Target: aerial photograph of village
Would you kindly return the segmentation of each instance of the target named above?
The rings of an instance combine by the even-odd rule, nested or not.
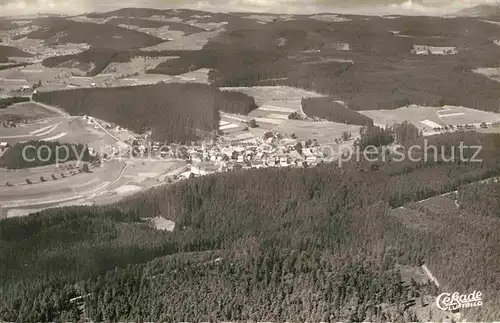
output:
[[[500,321],[500,1],[445,0],[385,1],[258,0],[217,1],[92,2],[33,1],[0,1],[0,322],[470,322]]]

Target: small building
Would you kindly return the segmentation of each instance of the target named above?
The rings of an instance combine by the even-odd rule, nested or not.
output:
[[[181,173],[179,176],[184,179],[188,179],[192,177],[191,175],[194,174],[190,171],[186,171],[186,172]]]
[[[412,53],[418,55],[453,55],[458,53],[456,52],[458,52],[456,47],[440,47],[424,45],[413,45]]]
[[[97,153],[92,147],[88,147],[88,151],[90,156],[97,156]]]
[[[256,169],[260,168],[265,167],[264,163],[262,161],[258,160],[253,160],[251,163],[251,167],[254,168],[258,168]]]
[[[313,155],[309,155],[311,156],[307,156],[306,160],[308,164],[313,165],[315,165],[317,162],[317,157]]]

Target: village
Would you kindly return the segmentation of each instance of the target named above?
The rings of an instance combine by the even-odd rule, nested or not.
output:
[[[297,167],[301,168],[315,166],[319,164],[333,161],[322,149],[317,141],[311,140],[299,141],[295,138],[287,138],[276,132],[266,132],[262,138],[257,138],[240,142],[230,142],[221,137],[214,140],[204,141],[200,144],[184,145],[173,144],[163,145],[159,142],[150,140],[148,135],[141,136],[131,141],[126,149],[115,148],[110,158],[114,158],[167,159],[174,158],[186,160],[190,168],[172,179],[189,178],[206,175],[218,172],[233,171],[256,168],[277,167]]]

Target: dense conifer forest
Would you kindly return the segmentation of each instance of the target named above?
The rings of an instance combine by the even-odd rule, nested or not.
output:
[[[302,99],[302,109],[305,114],[310,117],[317,117],[331,121],[340,123],[360,125],[363,126],[373,126],[373,120],[368,117],[363,115],[356,111],[350,110],[341,103],[336,101],[334,98],[325,98],[321,97],[319,98],[312,98]]]
[[[41,321],[89,319],[95,321],[247,321],[416,321],[416,304],[424,304],[424,296],[452,290],[464,291],[481,290],[485,296],[483,309],[467,309],[464,313],[469,320],[492,320],[500,315],[499,271],[500,241],[496,231],[500,224],[498,217],[482,214],[489,206],[471,208],[460,216],[452,209],[413,211],[427,205],[414,202],[458,190],[469,190],[470,183],[500,175],[499,136],[470,133],[431,138],[450,147],[462,140],[483,143],[482,163],[430,161],[397,163],[390,160],[371,162],[347,162],[342,167],[332,164],[303,169],[269,169],[244,171],[207,176],[153,189],[110,206],[61,208],[44,211],[28,217],[7,219],[0,222],[0,307],[0,318],[9,321]],[[428,283],[404,279],[398,268],[402,266],[418,267],[425,262],[442,283],[440,291]],[[159,215],[175,221],[174,232],[156,231],[143,219]],[[476,204],[488,204],[499,199],[498,190],[491,190],[491,195]],[[460,198],[461,207],[468,200]]]
[[[200,84],[179,84],[173,83],[142,86],[113,88],[96,88],[56,91],[50,92],[40,92],[35,95],[34,99],[43,103],[58,106],[72,115],[90,115],[97,118],[110,121],[139,133],[151,130],[153,139],[158,141],[179,142],[183,143],[198,139],[204,134],[212,132],[218,129],[219,119],[219,111],[244,114],[257,108],[254,99],[242,93],[221,91],[214,87]]]
[[[484,216],[488,216],[500,218],[500,179],[498,182],[476,185],[467,186],[459,190],[458,195],[458,200],[461,208],[468,212]]]
[[[30,101],[29,97],[8,97],[6,98],[1,98],[0,101],[0,109],[2,109],[7,108],[7,107],[16,103],[26,102]]]
[[[26,168],[50,165],[59,162],[72,161],[81,158],[80,162],[89,162],[94,161],[96,157],[91,156],[87,147],[81,144],[76,144],[60,143],[57,141],[42,141],[33,140],[22,143],[18,143],[7,150],[4,154],[0,156],[0,167],[10,169],[22,169]]]

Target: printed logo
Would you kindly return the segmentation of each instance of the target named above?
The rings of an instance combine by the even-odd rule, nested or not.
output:
[[[465,294],[459,294],[457,291],[452,294],[448,293],[443,293],[439,295],[436,299],[436,304],[438,308],[442,310],[449,311],[457,310],[461,308],[466,308],[482,306],[483,305],[482,298],[482,292],[478,291],[475,291],[467,295]]]

